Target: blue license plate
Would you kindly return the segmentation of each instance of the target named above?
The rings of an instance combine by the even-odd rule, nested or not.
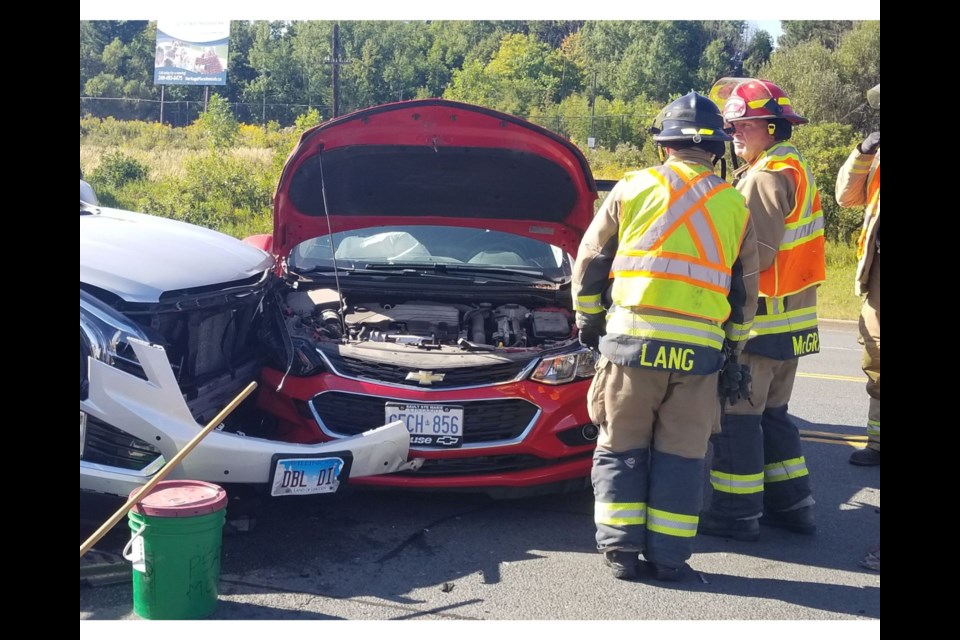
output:
[[[271,487],[271,496],[307,495],[335,493],[347,479],[349,472],[349,457],[344,455],[331,455],[320,457],[308,457],[286,458],[275,456]]]

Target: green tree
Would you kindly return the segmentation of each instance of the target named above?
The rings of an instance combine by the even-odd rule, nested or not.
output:
[[[706,92],[718,78],[735,75],[735,58],[730,54],[722,40],[714,39],[707,47],[701,56],[698,72],[698,85],[702,92]]]
[[[754,77],[758,74],[761,67],[768,62],[773,50],[773,42],[772,38],[768,32],[764,30],[758,30],[753,33],[748,42],[744,51],[742,67],[744,76],[749,77]]]
[[[817,41],[825,47],[832,50],[838,46],[845,32],[849,31],[853,26],[853,21],[835,20],[793,21],[785,20],[780,22],[783,32],[778,40],[779,47],[784,48],[793,47],[811,41]]]
[[[776,50],[768,63],[760,69],[759,76],[775,81],[790,97],[794,108],[814,123],[848,121],[852,112],[860,107],[864,100],[855,87],[843,81],[839,64],[834,54],[815,39],[789,48]]]
[[[841,78],[858,96],[860,102],[843,121],[853,125],[861,134],[878,129],[880,122],[879,111],[869,108],[865,101],[865,91],[880,82],[880,21],[863,21],[856,23],[853,29],[845,34],[834,54],[838,65],[838,71]]]
[[[454,73],[452,85],[445,92],[445,97],[484,105],[518,115],[528,115],[535,106],[542,109],[558,96],[564,64],[561,53],[538,41],[535,37],[512,33],[503,38],[499,49],[486,66],[478,60],[466,63],[462,69]]]
[[[827,123],[806,125],[795,128],[792,140],[806,160],[820,193],[825,222],[825,233],[828,238],[849,242],[858,228],[862,219],[862,209],[843,209],[837,205],[834,197],[836,178],[839,170],[859,138],[850,125],[829,122]]]
[[[239,129],[239,125],[233,114],[230,105],[224,98],[217,94],[212,94],[210,98],[206,109],[195,122],[196,126],[202,131],[210,146],[214,148],[229,147],[233,142]]]

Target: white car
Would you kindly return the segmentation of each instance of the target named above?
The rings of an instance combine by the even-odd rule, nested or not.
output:
[[[147,481],[251,381],[257,379],[266,351],[283,354],[289,341],[282,318],[275,317],[273,258],[263,251],[222,234],[174,220],[95,206],[85,200],[81,183],[80,226],[80,490],[123,496]],[[266,485],[272,496],[335,492],[349,477],[367,476],[417,467],[419,461],[407,462],[409,434],[399,421],[337,442],[309,441],[282,430],[281,423],[258,412],[253,396],[202,442],[169,476],[216,482]]]

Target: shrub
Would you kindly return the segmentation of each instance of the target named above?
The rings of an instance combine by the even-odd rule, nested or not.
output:
[[[209,145],[214,148],[224,148],[232,145],[239,129],[239,125],[231,109],[229,102],[218,94],[213,94],[208,101],[206,110],[202,113],[194,123],[200,131],[204,134]]]
[[[143,181],[147,179],[148,171],[145,164],[119,151],[113,151],[103,156],[99,165],[90,176],[90,181],[98,191],[103,190],[117,190],[132,182]]]
[[[836,177],[841,166],[859,139],[851,126],[837,123],[807,124],[796,128],[792,139],[807,162],[820,192],[825,221],[825,234],[829,238],[847,242],[859,229],[863,214],[863,208],[842,208],[836,203],[835,194]]]

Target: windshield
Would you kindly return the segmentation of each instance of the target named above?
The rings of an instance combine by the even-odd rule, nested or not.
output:
[[[450,226],[397,225],[354,230],[332,234],[337,267],[341,269],[363,269],[370,265],[401,264],[405,267],[444,265],[523,271],[535,269],[551,279],[570,277],[571,271],[571,257],[558,248],[544,242],[513,234],[498,231]],[[289,268],[296,273],[334,268],[329,235],[301,242],[289,255]]]

